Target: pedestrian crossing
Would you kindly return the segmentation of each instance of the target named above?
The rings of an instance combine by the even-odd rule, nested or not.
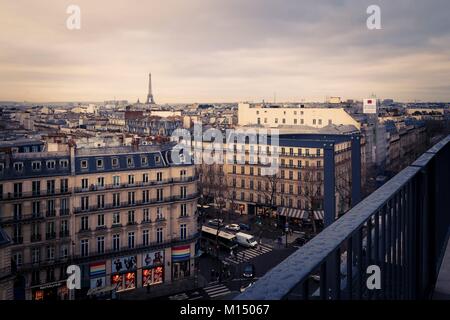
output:
[[[225,258],[225,261],[235,264],[239,264],[246,261],[250,260],[258,256],[272,251],[274,249],[270,246],[265,244],[259,244],[257,247],[253,248],[248,248],[244,250],[240,251],[232,257],[232,256]]]
[[[203,289],[207,294],[210,298],[213,298],[225,295],[231,292],[225,285],[221,284],[214,284],[216,285],[211,285],[203,288]]]

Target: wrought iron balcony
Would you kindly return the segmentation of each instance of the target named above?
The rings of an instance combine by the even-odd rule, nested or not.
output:
[[[325,300],[338,299],[428,299],[432,294],[445,251],[450,223],[450,215],[448,211],[450,204],[450,136],[448,136],[426,152],[411,165],[406,168],[332,224],[257,281],[243,293],[236,297],[237,300],[321,299]],[[366,285],[368,266],[376,266],[380,268],[380,289],[371,289]]]

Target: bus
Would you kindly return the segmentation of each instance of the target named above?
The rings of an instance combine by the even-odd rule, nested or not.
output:
[[[230,250],[235,248],[238,246],[237,242],[236,237],[235,235],[227,232],[221,231],[219,231],[218,238],[218,242],[219,246],[223,247]],[[202,239],[206,240],[208,242],[215,247],[217,234],[217,229],[206,226],[202,226]]]

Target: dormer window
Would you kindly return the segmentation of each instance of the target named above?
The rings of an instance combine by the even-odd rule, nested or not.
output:
[[[112,158],[112,166],[114,167],[118,167],[119,165],[119,159],[117,158]]]
[[[155,163],[159,164],[161,161],[159,156],[155,156]]]
[[[55,169],[56,163],[56,161],[54,160],[48,160],[46,163],[47,170],[48,169]]]
[[[146,156],[142,156],[141,159],[141,165],[146,166],[148,164],[148,160]]]
[[[15,162],[13,166],[16,172],[22,172],[23,170],[23,163],[21,162]]]
[[[39,161],[33,161],[32,164],[32,170],[35,171],[40,171],[41,169],[41,162]]]
[[[131,157],[127,157],[127,167],[133,167],[134,165],[133,158]]]
[[[97,159],[96,161],[96,165],[98,169],[103,169],[103,159]]]
[[[68,160],[64,159],[62,160],[60,160],[59,164],[61,168],[68,168]]]
[[[80,164],[82,169],[87,169],[88,167],[88,161],[86,160],[81,160]]]

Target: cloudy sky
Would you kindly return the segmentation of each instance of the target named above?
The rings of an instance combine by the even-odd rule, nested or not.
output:
[[[333,0],[151,0],[121,0],[111,1],[89,0],[0,0],[0,100],[55,101],[100,101],[112,99],[145,100],[148,72],[152,72],[155,101],[159,103],[183,102],[258,101],[272,101],[275,94],[277,101],[323,101],[326,96],[360,99],[374,93],[381,98],[392,98],[402,101],[450,101],[450,0]],[[381,30],[370,30],[366,27],[367,7],[375,3],[381,7]],[[67,6],[77,4],[81,10],[81,30],[70,30],[66,28]]]

